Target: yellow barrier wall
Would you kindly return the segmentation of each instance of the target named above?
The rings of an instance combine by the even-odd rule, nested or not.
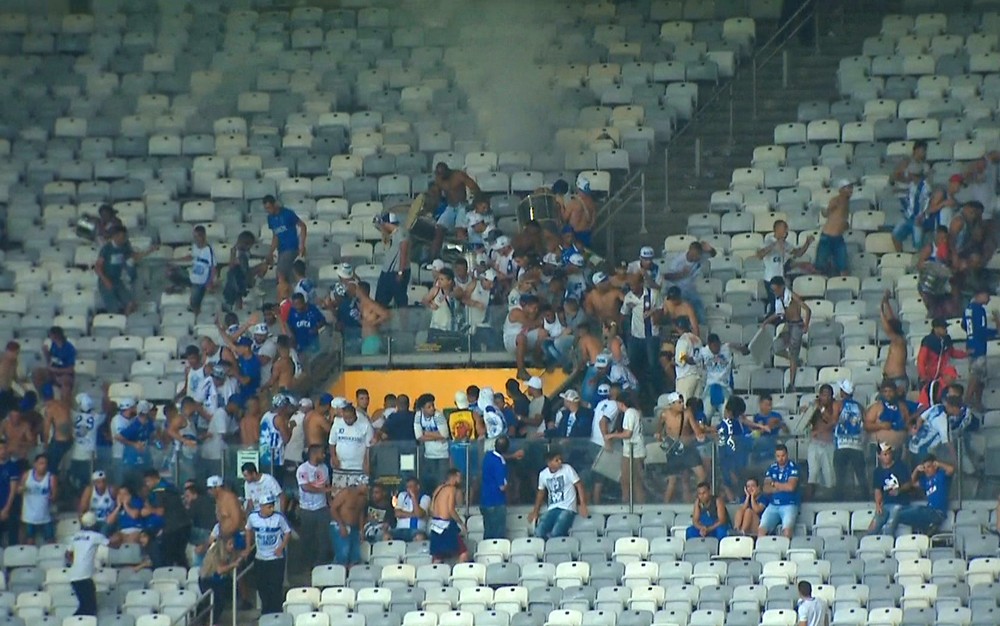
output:
[[[389,393],[409,395],[412,404],[421,393],[433,393],[439,409],[454,406],[454,392],[465,390],[469,386],[490,387],[501,393],[507,380],[516,377],[516,368],[497,368],[492,369],[403,370],[369,371],[346,371],[331,386],[330,393],[348,398],[353,402],[357,388],[366,388],[370,393],[372,409],[381,408],[384,395]],[[568,378],[560,369],[550,373],[533,371],[543,379],[543,389],[547,394],[558,388]]]

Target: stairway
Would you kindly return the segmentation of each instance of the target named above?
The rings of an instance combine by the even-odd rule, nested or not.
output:
[[[860,54],[864,38],[878,34],[882,12],[875,13],[869,8],[866,12],[854,11],[821,18],[820,53],[813,47],[804,47],[796,40],[786,46],[789,60],[788,87],[782,89],[782,55],[780,51],[758,74],[758,116],[754,120],[752,108],[752,74],[748,60],[731,85],[733,97],[733,140],[730,144],[730,96],[726,92],[711,106],[702,112],[698,120],[668,147],[669,207],[664,208],[664,145],[658,145],[645,169],[647,235],[639,234],[641,207],[634,201],[621,212],[615,235],[616,259],[633,259],[641,245],[650,245],[659,251],[666,236],[685,233],[688,215],[707,211],[711,192],[728,189],[733,168],[749,167],[755,146],[773,143],[773,130],[777,124],[796,121],[798,104],[806,100],[837,100],[836,73],[840,58]],[[701,176],[695,176],[695,140],[701,141]],[[699,97],[706,98],[712,93],[712,89],[703,89]],[[770,34],[760,33],[762,43]]]

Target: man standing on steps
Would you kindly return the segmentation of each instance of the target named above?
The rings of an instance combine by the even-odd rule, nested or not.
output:
[[[828,206],[821,213],[827,219],[822,228],[816,251],[815,266],[818,272],[828,277],[848,275],[848,254],[844,234],[849,226],[849,206],[853,191],[853,184],[850,180],[842,179],[837,184],[837,195],[830,199]]]

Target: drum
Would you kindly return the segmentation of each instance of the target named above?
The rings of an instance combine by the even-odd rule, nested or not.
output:
[[[97,217],[90,215],[81,215],[76,224],[75,231],[80,238],[92,241],[96,240],[99,221]]]
[[[426,216],[419,216],[414,221],[410,229],[411,236],[415,241],[427,244],[433,243],[436,231],[436,224],[432,217]]]
[[[951,290],[950,285],[952,274],[951,270],[942,264],[933,262],[925,264],[919,275],[918,288],[919,293],[935,296],[942,296],[950,294]]]
[[[559,222],[561,218],[560,212],[561,210],[555,195],[549,194],[532,194],[524,198],[517,207],[517,217],[520,225],[525,225],[528,221],[535,220],[541,223],[550,222]]]

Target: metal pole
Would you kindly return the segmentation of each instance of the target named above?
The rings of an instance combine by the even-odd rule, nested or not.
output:
[[[735,118],[734,113],[734,103],[732,82],[730,82],[729,91],[729,144],[730,146],[734,145],[734,122]]]
[[[964,438],[961,433],[957,438],[956,469],[955,473],[957,474],[958,508],[961,509],[963,503],[964,497],[963,489],[964,483],[962,467],[963,459],[965,452],[964,445]]]
[[[757,68],[756,61],[752,61],[752,106],[753,118],[756,119],[758,115],[757,102]]]
[[[789,53],[787,49],[782,50],[782,85],[783,89],[787,89],[789,81],[789,61],[790,63]]]
[[[233,572],[232,580],[231,599],[232,626],[238,626],[237,622],[238,614],[238,602],[237,598],[238,580],[240,576],[239,566]]]
[[[813,10],[814,44],[814,49],[816,54],[820,54],[820,30],[819,7],[819,3],[814,1]]]
[[[628,510],[630,514],[634,512],[634,492],[635,486],[632,457],[623,457],[628,462],[628,470],[627,477],[629,488]]]
[[[695,176],[700,179],[701,175],[701,137],[696,137],[694,145],[694,164]]]
[[[664,151],[664,209],[665,211],[669,210],[669,165],[668,167],[669,159],[669,148],[665,146]]]
[[[641,223],[640,234],[648,234],[646,223],[646,207],[645,184],[645,175],[643,170],[640,174],[640,195],[641,217]]]

